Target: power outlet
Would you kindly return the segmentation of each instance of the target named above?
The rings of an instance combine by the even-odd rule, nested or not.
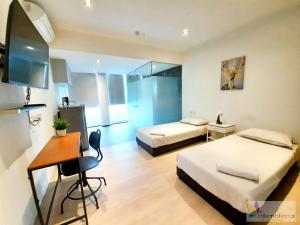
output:
[[[33,115],[30,115],[30,119],[31,123],[38,123],[36,122],[40,123],[42,121],[42,117],[41,114],[37,114]]]
[[[192,110],[190,110],[189,113],[191,116],[195,116],[196,115],[196,111]]]

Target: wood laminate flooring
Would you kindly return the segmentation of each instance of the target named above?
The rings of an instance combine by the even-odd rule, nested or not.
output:
[[[98,199],[100,207],[97,211],[92,198],[86,200],[89,220],[89,225],[202,225],[225,225],[232,224],[216,210],[181,181],[178,178],[176,174],[176,154],[183,149],[165,154],[154,158],[146,152],[138,147],[134,141],[102,148],[104,159],[98,167],[88,172],[88,176],[104,176],[107,181],[107,186],[104,186],[98,194]],[[64,178],[58,190],[57,197],[55,201],[50,224],[59,224],[82,213],[82,205],[81,201],[77,201],[67,200],[65,204],[65,212],[62,216],[60,213],[60,201],[63,198],[68,187],[78,176]],[[275,194],[281,199],[284,192],[284,199],[288,200],[297,201],[297,209],[298,221],[300,221],[300,188],[299,169],[296,169],[286,183],[279,188]],[[49,202],[53,186],[51,183],[43,202],[43,206]],[[300,222],[290,223],[269,223],[264,224],[300,224]],[[85,224],[84,221],[79,221],[73,224]],[[92,183],[93,187],[97,183]]]

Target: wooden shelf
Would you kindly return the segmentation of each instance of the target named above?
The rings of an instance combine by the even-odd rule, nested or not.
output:
[[[23,106],[21,107],[8,109],[0,110],[0,115],[15,115],[30,111],[31,110],[37,109],[39,108],[46,107],[46,104],[38,104],[40,105],[35,105]]]

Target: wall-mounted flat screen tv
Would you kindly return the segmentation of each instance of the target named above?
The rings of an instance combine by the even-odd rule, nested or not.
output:
[[[13,1],[10,6],[7,24],[6,39],[6,50],[4,74],[2,78],[3,82],[20,85],[22,86],[33,87],[44,89],[48,89],[48,78],[49,56],[49,47],[37,30],[18,1],[14,0]]]

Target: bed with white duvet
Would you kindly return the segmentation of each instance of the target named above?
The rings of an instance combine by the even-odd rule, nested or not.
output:
[[[202,187],[218,198],[230,204],[235,209],[243,213],[248,213],[247,201],[265,201],[282,179],[290,168],[298,159],[299,155],[297,150],[298,146],[288,143],[289,147],[285,146],[280,146],[272,144],[264,139],[259,140],[249,137],[244,137],[238,134],[234,134],[224,138],[205,144],[192,147],[187,150],[182,152],[177,155],[177,169],[181,170],[185,173]],[[255,181],[221,172],[217,170],[217,165],[223,162],[233,162],[231,164],[242,165],[250,169],[250,173],[257,173],[259,180]]]
[[[207,121],[201,119],[197,119],[186,119],[176,122],[158,125],[142,128],[137,129],[136,134],[137,143],[150,153],[153,155],[157,155],[180,147],[197,142],[205,139],[206,131],[206,127]]]

